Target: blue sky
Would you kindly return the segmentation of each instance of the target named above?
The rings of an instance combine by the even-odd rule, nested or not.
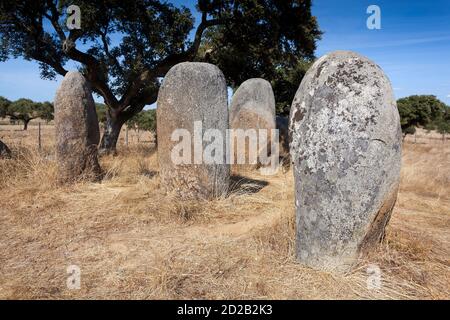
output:
[[[318,45],[316,53],[318,57],[330,51],[339,50],[354,50],[370,58],[382,67],[390,79],[397,98],[415,94],[433,94],[450,106],[450,0],[430,0],[426,1],[412,0],[368,0],[315,0],[313,4],[313,13],[318,19],[320,27],[324,34]],[[38,101],[53,100],[59,82],[40,79],[37,63],[15,58],[0,64],[0,95],[12,100],[25,97]],[[378,5],[381,10],[381,30],[369,30],[366,26],[366,21],[369,16],[366,12],[368,5]],[[195,9],[195,1],[173,1],[178,6],[182,4],[190,7],[198,21],[199,16]],[[73,63],[66,68],[75,68]],[[95,100],[102,102],[102,97]]]

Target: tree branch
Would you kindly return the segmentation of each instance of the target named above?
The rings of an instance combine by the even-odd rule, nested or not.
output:
[[[109,50],[109,47],[106,35],[107,35],[107,30],[106,30],[103,32],[100,31],[101,39],[103,45],[103,49],[106,55],[112,64],[113,64],[118,68],[121,73],[123,73],[123,69],[120,64],[116,58],[117,57],[112,56]],[[107,26],[104,28],[107,29]]]
[[[122,106],[118,109],[122,111],[128,107],[132,98],[146,82],[152,79],[165,76],[169,69],[176,64],[193,58],[197,55],[201,42],[202,37],[204,32],[207,28],[225,23],[227,19],[217,19],[207,20],[207,16],[206,12],[202,12],[202,21],[196,31],[193,43],[189,49],[181,53],[171,55],[160,61],[156,67],[150,70],[143,71],[132,83],[119,103]]]
[[[47,12],[44,12],[44,16],[50,21],[54,29],[58,35],[62,43],[63,42],[67,39],[60,25],[59,24],[59,18],[60,16],[58,11],[53,1],[49,0],[47,0],[47,4],[49,7],[52,14],[50,15],[49,16]]]
[[[110,89],[105,79],[103,79],[101,70],[99,69],[100,64],[97,59],[90,55],[80,51],[76,48],[74,43],[70,44],[72,45],[66,46],[65,51],[66,55],[73,60],[77,61],[83,64],[87,67],[88,71],[85,76],[91,83],[94,87],[104,98],[106,103],[111,109],[115,110],[118,106],[118,101]]]

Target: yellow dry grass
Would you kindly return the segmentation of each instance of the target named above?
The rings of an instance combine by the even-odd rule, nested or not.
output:
[[[413,144],[410,137],[405,144],[400,193],[385,240],[373,254],[361,261],[350,274],[340,275],[312,270],[294,262],[294,193],[292,171],[267,178],[259,175],[257,171],[240,172],[241,177],[235,177],[229,197],[212,201],[183,202],[160,191],[156,153],[144,139],[127,148],[120,141],[119,156],[101,158],[101,165],[107,171],[103,183],[79,183],[69,187],[58,187],[55,183],[52,126],[43,127],[43,148],[39,152],[36,147],[36,126],[31,126],[28,132],[19,131],[18,126],[0,126],[0,138],[15,151],[15,159],[0,161],[0,299],[62,299],[66,298],[139,299],[432,299],[450,299],[450,141],[430,140],[425,143]],[[78,265],[81,270],[81,290],[69,290],[66,286],[68,265]],[[369,264],[378,264],[382,273],[381,289],[369,290],[367,286]]]

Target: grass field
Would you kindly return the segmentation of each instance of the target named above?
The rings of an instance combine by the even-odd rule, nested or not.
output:
[[[235,176],[229,197],[209,202],[203,201],[183,202],[160,192],[156,151],[151,147],[149,134],[141,134],[138,144],[135,131],[130,131],[129,146],[125,147],[122,133],[117,157],[102,157],[101,163],[107,175],[102,183],[81,183],[68,187],[56,187],[53,148],[53,129],[51,125],[42,126],[42,150],[37,150],[37,127],[32,124],[26,133],[17,126],[1,125],[0,137],[15,153],[16,159],[0,161],[0,299],[48,298],[191,299],[368,299],[450,299],[450,141],[443,142],[438,135],[421,132],[415,137],[408,137],[403,148],[403,162],[400,193],[384,242],[369,256],[359,262],[351,273],[340,275],[315,271],[296,263],[294,256],[294,192],[292,171],[281,172],[271,177],[259,176],[257,171],[239,172],[241,177]],[[81,270],[81,290],[69,290],[66,286],[68,265],[78,265]],[[372,263],[381,268],[381,289],[371,290],[367,288],[367,267]]]

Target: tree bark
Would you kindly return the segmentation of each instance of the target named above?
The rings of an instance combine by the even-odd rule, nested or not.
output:
[[[23,130],[26,131],[28,127],[28,123],[29,123],[31,119],[27,120],[22,120],[24,121],[24,125]]]
[[[105,126],[105,130],[102,137],[100,144],[99,151],[100,154],[116,154],[116,148],[117,142],[119,138],[121,129],[125,121],[117,117],[113,117],[108,115],[107,120]]]

